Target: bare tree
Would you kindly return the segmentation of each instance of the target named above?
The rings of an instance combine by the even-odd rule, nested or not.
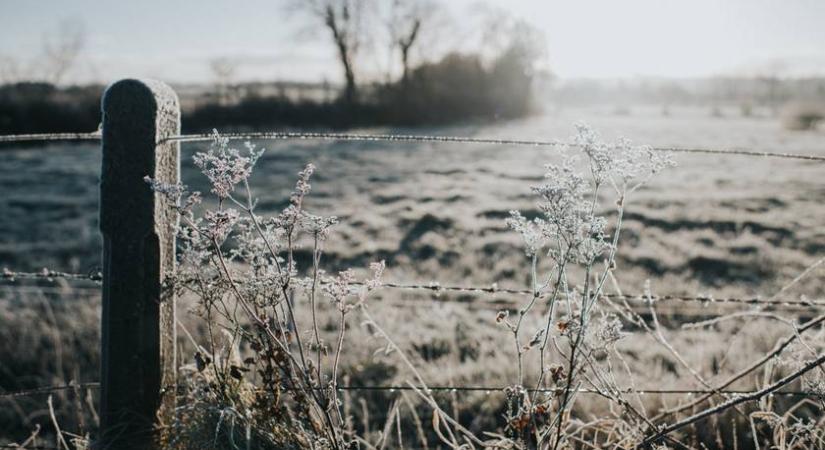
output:
[[[366,31],[366,17],[368,0],[294,0],[291,4],[293,8],[309,13],[314,17],[328,30],[336,48],[339,61],[344,72],[345,84],[344,99],[350,103],[357,98],[356,71],[356,58],[365,39]]]
[[[51,35],[44,36],[43,45],[43,67],[45,80],[53,84],[59,84],[74,67],[85,45],[86,31],[83,22],[72,20],[64,20],[59,25],[55,33]]]
[[[401,79],[404,84],[408,80],[410,66],[410,52],[422,34],[422,27],[432,16],[436,8],[436,3],[426,0],[392,0],[386,24],[389,32],[393,52],[396,48],[399,52],[402,72]]]

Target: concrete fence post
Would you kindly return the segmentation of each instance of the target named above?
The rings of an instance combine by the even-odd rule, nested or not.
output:
[[[157,81],[128,79],[115,82],[105,91],[102,102],[102,167],[100,191],[100,227],[104,240],[103,264],[101,383],[100,413],[101,431],[98,448],[136,449],[152,448],[155,425],[165,420],[172,411],[176,383],[175,326],[175,299],[173,294],[162,289],[164,278],[174,267],[175,254],[174,217],[165,198],[153,192],[143,179],[147,175],[172,184],[179,180],[179,142],[169,142],[157,145],[163,138],[180,134],[180,111],[177,96],[167,85]]]

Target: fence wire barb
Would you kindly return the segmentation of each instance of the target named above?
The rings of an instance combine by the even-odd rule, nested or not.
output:
[[[272,140],[315,140],[338,141],[381,142],[412,142],[449,143],[546,147],[561,147],[574,146],[578,144],[557,140],[526,140],[503,138],[478,138],[455,136],[376,134],[336,133],[302,132],[252,132],[250,133],[222,133],[221,137],[232,140],[249,139]],[[735,155],[758,157],[767,157],[813,161],[825,162],[825,156],[809,155],[790,153],[762,151],[754,151],[737,148],[721,149],[668,146],[658,147],[652,146],[651,150],[664,152],[706,154]],[[190,143],[195,142],[206,142],[214,139],[213,135],[208,133],[166,137],[160,140],[159,144],[170,142]]]
[[[761,306],[808,307],[816,308],[825,306],[825,299],[764,299],[757,297],[748,298],[700,296],[666,295],[627,294],[613,294],[605,293],[601,296],[609,298],[650,302],[694,302],[703,304],[726,303],[732,303]],[[383,282],[380,287],[388,289],[407,290],[423,290],[438,293],[444,292],[469,293],[520,295],[535,295],[532,291],[525,289],[501,288],[495,285],[485,287],[481,286],[470,286],[442,285],[437,283],[421,284],[404,284],[392,282]],[[45,268],[38,272],[27,272],[13,271],[4,267],[2,274],[2,279],[13,282],[20,279],[33,279],[51,281],[58,279],[64,279],[72,281],[90,281],[101,284],[103,278],[102,272],[92,271],[86,274],[80,273],[68,273]],[[545,297],[542,293],[538,297]]]

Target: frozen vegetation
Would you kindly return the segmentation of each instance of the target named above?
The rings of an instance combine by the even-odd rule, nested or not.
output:
[[[563,140],[577,131],[570,125],[583,118],[617,147],[603,147],[585,129],[579,132],[584,151],[573,161],[557,149],[448,144],[261,142],[252,153],[191,155],[208,148],[184,145],[183,182],[204,198],[182,197],[182,213],[192,220],[182,242],[182,277],[204,276],[210,283],[181,291],[184,352],[192,380],[173,446],[200,449],[204,435],[231,442],[251,429],[255,445],[264,448],[313,445],[341,448],[354,439],[364,448],[444,448],[495,443],[500,448],[587,448],[586,441],[631,446],[656,433],[654,424],[672,423],[701,410],[690,394],[626,395],[625,389],[709,389],[730,379],[788,338],[802,324],[821,319],[821,308],[757,309],[744,305],[639,301],[610,303],[600,294],[699,295],[753,297],[822,298],[820,266],[793,280],[825,255],[822,167],[818,163],[723,156],[674,155],[675,169],[666,158],[618,140],[623,135],[648,145],[729,147],[822,154],[822,132],[789,133],[767,118],[711,117],[706,110],[641,110],[616,116],[607,109],[566,110],[495,126],[436,129],[431,133]],[[0,257],[1,265],[24,270],[46,266],[74,271],[93,270],[99,262],[100,246],[96,218],[99,153],[93,146],[51,147],[36,151],[9,149],[0,170],[3,209]],[[46,288],[2,288],[0,307],[0,387],[7,390],[96,379],[98,300],[93,292],[53,283]],[[668,447],[750,448],[774,443],[778,448],[816,448],[821,444],[822,398],[779,395],[737,407],[676,432]],[[822,326],[815,326],[782,353],[726,388],[749,390],[767,386],[822,352]],[[260,369],[279,360],[259,349],[284,343],[298,368],[292,375],[306,396],[288,392],[291,411],[259,411],[258,387],[272,395],[274,383]],[[47,417],[45,398],[1,400],[0,422],[8,437],[18,442]],[[64,428],[75,431],[94,430],[94,413],[84,390],[62,393],[54,400]],[[381,282],[435,283],[533,290],[533,295],[386,289]],[[331,402],[335,386],[416,386],[420,391],[347,391]],[[821,374],[813,371],[786,388],[822,391]],[[275,326],[256,333],[257,309],[272,308]],[[490,390],[426,392],[423,386],[489,386]],[[244,182],[254,161],[250,185],[256,214],[249,213]],[[225,250],[226,265],[209,263],[218,248]],[[558,389],[559,396],[522,389],[535,386]],[[222,387],[205,395],[198,383]],[[217,426],[227,416],[239,429]],[[294,313],[282,298],[296,298]],[[154,186],[175,196],[178,192],[169,186]],[[579,387],[598,392],[575,395]],[[718,396],[716,404],[735,398]]]

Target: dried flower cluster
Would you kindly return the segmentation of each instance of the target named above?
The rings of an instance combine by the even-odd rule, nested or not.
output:
[[[573,144],[561,163],[546,165],[545,183],[533,189],[541,215],[530,221],[514,210],[506,224],[521,235],[525,254],[531,259],[531,288],[534,297],[521,309],[517,321],[508,321],[500,314],[495,321],[505,323],[514,340],[518,358],[518,375],[514,385],[522,388],[530,378],[538,389],[556,387],[553,395],[538,395],[521,388],[509,415],[509,437],[516,446],[560,448],[570,446],[571,426],[569,414],[579,388],[587,382],[594,389],[614,395],[624,408],[633,408],[618,395],[621,390],[610,373],[611,367],[601,368],[592,360],[598,350],[610,352],[623,335],[621,321],[615,316],[604,316],[599,327],[592,327],[593,315],[606,283],[613,272],[626,199],[654,175],[673,164],[668,155],[656,152],[646,146],[635,146],[624,138],[615,143],[604,143],[593,130],[584,125],[577,125]],[[534,310],[539,299],[548,305],[542,327],[531,332],[524,330],[524,317]],[[541,372],[535,375],[523,373],[524,360],[531,355],[538,359]],[[605,371],[605,375],[588,376],[583,372],[589,366],[590,370]],[[611,205],[615,205],[612,225],[606,212]],[[546,274],[538,274],[539,262],[550,268]],[[524,335],[533,336],[525,346],[522,342]],[[536,408],[549,417],[535,417]],[[616,197],[611,203],[606,199],[611,193]]]
[[[324,243],[338,219],[311,214],[304,209],[304,199],[311,191],[310,179],[315,169],[310,163],[300,173],[286,209],[272,217],[258,217],[248,180],[263,151],[248,143],[243,151],[229,147],[229,140],[215,133],[210,151],[195,154],[194,163],[209,180],[212,192],[217,198],[217,208],[202,210],[200,193],[189,193],[184,185],[169,185],[147,178],[152,190],[169,197],[181,219],[178,234],[181,252],[171,287],[183,295],[195,294],[197,314],[203,318],[208,342],[195,342],[194,363],[182,369],[188,373],[186,395],[167,440],[172,448],[201,448],[207,435],[228,445],[239,438],[258,448],[349,448],[357,438],[346,430],[337,389],[339,364],[349,312],[365,303],[369,292],[379,287],[384,262],[370,265],[371,276],[359,282],[355,272],[349,269],[329,278],[320,267]],[[320,299],[326,296],[339,313],[338,340],[332,347],[322,340],[316,314]],[[309,267],[299,267],[294,251],[303,244],[312,246],[312,261]],[[311,323],[299,323],[295,309],[301,306],[311,309]],[[214,430],[209,434],[194,423]]]

